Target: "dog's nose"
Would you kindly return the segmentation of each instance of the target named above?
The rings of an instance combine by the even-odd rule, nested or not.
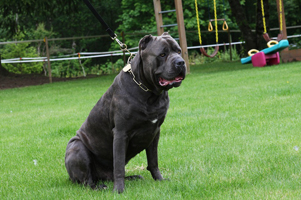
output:
[[[183,60],[178,60],[176,63],[176,67],[183,67],[185,65],[185,61]]]

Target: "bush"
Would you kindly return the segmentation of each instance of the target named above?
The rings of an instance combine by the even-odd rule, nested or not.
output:
[[[81,65],[80,63],[78,59],[74,59],[76,60],[68,60],[51,62],[52,74],[55,77],[62,77],[66,78],[73,77],[78,77],[83,76],[88,73],[89,73],[89,66],[91,63],[91,59],[87,59],[79,60],[81,61]]]
[[[109,60],[108,59],[106,63],[100,65],[100,64],[95,65],[90,68],[89,73],[99,75],[107,74],[118,73],[124,66],[123,60],[122,59],[118,59],[115,63],[113,63]]]
[[[123,60],[122,59],[118,59],[115,63],[111,63],[113,62],[109,60],[103,64],[98,64],[91,66],[92,59],[85,59],[81,60],[82,66],[80,64],[78,60],[74,60],[70,60],[60,61],[51,62],[52,74],[55,77],[67,77],[65,78],[83,76],[83,71],[82,67],[83,67],[86,74],[104,75],[107,74],[118,73],[124,66]]]
[[[0,52],[3,59],[16,58],[33,57],[37,57],[38,55],[35,48],[30,46],[29,47],[30,43],[20,43],[16,44],[10,44],[4,45],[2,49],[0,49]],[[12,63],[2,64],[4,68],[5,68],[10,72],[18,74],[22,74],[41,73],[43,70],[43,63],[39,62],[33,62],[29,63]],[[19,33],[14,39],[19,41],[24,39],[24,34],[20,33]]]

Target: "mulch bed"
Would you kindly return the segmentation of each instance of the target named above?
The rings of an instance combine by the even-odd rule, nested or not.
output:
[[[49,82],[49,77],[42,75],[38,75],[28,74],[24,75],[18,74],[11,74],[7,76],[4,76],[0,75],[0,90],[12,88],[22,87],[36,85],[48,84]],[[85,77],[71,78],[62,78],[52,77],[52,82],[67,81],[77,79],[85,79]],[[97,77],[94,75],[90,75],[86,77],[88,78],[91,77]]]

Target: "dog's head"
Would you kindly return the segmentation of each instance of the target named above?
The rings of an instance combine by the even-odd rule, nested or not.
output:
[[[181,56],[181,49],[178,43],[167,33],[163,33],[162,35],[157,37],[150,35],[144,37],[140,40],[139,45],[139,51],[138,55],[140,58],[140,63],[139,68],[141,68],[139,74],[143,76],[149,84],[147,85],[153,84],[152,85],[157,91],[168,90],[174,87],[179,87],[184,79],[186,74],[186,65],[184,60]]]

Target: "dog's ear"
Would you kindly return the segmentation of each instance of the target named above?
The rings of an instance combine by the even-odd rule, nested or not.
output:
[[[153,36],[151,35],[146,35],[148,36],[144,36],[140,41],[139,44],[139,48],[140,50],[144,50],[147,46],[149,42],[153,40]]]

